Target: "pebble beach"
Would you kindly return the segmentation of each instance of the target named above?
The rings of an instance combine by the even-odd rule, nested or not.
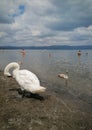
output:
[[[47,86],[47,88],[46,92],[39,95],[35,95],[29,96],[27,93],[26,96],[23,98],[21,97],[20,88],[18,84],[16,83],[15,79],[6,77],[4,76],[2,70],[0,73],[0,129],[3,130],[50,130],[92,130],[92,105],[91,103],[87,103],[80,98],[76,97],[69,93],[68,92],[66,97],[65,95],[65,91],[63,91],[63,89],[61,94],[59,94],[59,91],[53,90],[54,91],[49,90],[49,88],[48,84],[44,83],[42,83],[43,86]]]

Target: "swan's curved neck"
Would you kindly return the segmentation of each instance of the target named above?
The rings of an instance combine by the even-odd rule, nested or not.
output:
[[[12,67],[14,70],[19,70],[20,68],[19,64],[15,62],[13,62],[9,64],[5,67],[4,71],[4,75],[8,76],[12,76],[11,75],[9,71]]]

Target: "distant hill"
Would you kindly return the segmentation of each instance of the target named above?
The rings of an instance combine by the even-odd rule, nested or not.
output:
[[[64,45],[53,45],[51,46],[0,46],[0,49],[26,49],[39,50],[44,50],[42,49],[51,50],[81,50],[88,49],[92,49],[92,45],[76,46],[72,46]]]

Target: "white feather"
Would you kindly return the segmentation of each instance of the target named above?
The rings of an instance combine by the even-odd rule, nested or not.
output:
[[[30,71],[23,69],[25,70],[21,70],[18,68],[20,68],[19,64],[15,62],[13,62],[9,64],[5,67],[4,72],[5,75],[10,76],[11,74],[9,72],[10,69],[13,68],[14,68],[13,72],[13,76],[16,80],[20,86],[21,88],[21,90],[25,90],[29,92],[36,93],[44,92],[46,89],[45,87],[40,86],[40,82],[38,78],[35,74]]]

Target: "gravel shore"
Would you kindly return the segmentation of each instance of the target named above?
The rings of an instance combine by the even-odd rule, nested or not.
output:
[[[60,95],[59,89],[58,91],[54,90],[52,91],[46,83],[42,83],[43,86],[47,86],[47,89],[45,93],[38,95],[30,95],[28,92],[24,98],[21,97],[21,93],[19,85],[16,83],[15,79],[6,77],[3,74],[3,72],[0,72],[0,130],[92,130],[92,104],[89,104],[79,98],[77,98],[72,95],[68,93],[66,97],[63,90]]]

